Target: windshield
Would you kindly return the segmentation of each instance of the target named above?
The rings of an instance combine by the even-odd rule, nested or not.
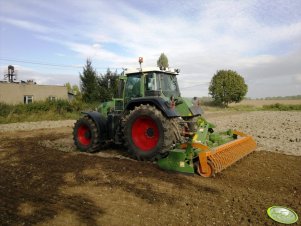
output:
[[[177,81],[177,79],[175,75],[173,75],[165,73],[149,72],[146,76],[146,91],[157,91],[161,90],[164,95],[169,97],[173,95],[174,96],[180,96]]]
[[[144,84],[145,90],[145,96],[157,96],[161,94],[159,93],[163,93],[164,96],[169,97],[173,96],[176,97],[180,96],[179,87],[178,89],[177,79],[176,75],[166,73],[158,72],[147,72],[142,74],[145,76]],[[130,98],[137,97],[141,96],[140,89],[141,74],[130,74],[132,75],[128,75],[127,81],[125,87],[125,91],[126,97]]]
[[[177,82],[177,79],[175,75],[167,74],[162,73],[160,77],[161,77],[161,87],[162,91],[165,96],[178,96],[180,95]]]
[[[166,74],[162,74],[161,77],[161,85],[162,91],[178,91],[177,85],[177,81],[175,76]]]

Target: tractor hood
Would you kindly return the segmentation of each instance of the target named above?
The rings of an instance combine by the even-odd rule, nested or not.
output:
[[[200,106],[198,98],[188,98],[180,97],[176,102],[175,110],[178,116],[185,117],[198,116],[203,114],[203,112]]]

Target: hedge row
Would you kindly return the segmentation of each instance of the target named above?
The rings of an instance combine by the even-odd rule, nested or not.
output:
[[[283,104],[277,103],[275,104],[269,105],[265,105],[263,106],[263,110],[267,110],[284,111],[301,111],[301,105],[297,105]]]
[[[96,104],[90,104],[84,103],[80,101],[72,101],[70,102],[66,100],[58,100],[52,101],[48,100],[46,101],[40,101],[28,104],[24,104],[10,105],[4,103],[0,103],[0,116],[5,117],[6,117],[12,114],[30,114],[35,113],[50,112],[55,112],[59,114],[68,113],[79,112],[84,110],[88,110],[94,109],[98,105]]]

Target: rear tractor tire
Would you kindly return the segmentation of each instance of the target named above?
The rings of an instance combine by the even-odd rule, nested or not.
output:
[[[82,152],[94,152],[99,150],[101,146],[100,139],[99,140],[100,134],[95,123],[92,119],[87,116],[81,117],[83,118],[78,119],[74,125],[73,136],[74,143],[77,148]]]
[[[139,160],[144,160],[153,161],[159,154],[164,155],[172,146],[176,141],[176,130],[175,125],[172,120],[167,118],[157,109],[153,106],[148,105],[144,105],[136,106],[134,110],[131,110],[129,114],[124,117],[123,124],[123,128],[124,138],[125,144],[128,149],[129,153],[135,158]]]

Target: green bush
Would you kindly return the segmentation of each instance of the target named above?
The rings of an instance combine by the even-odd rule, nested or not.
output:
[[[5,117],[11,112],[12,108],[13,107],[9,105],[4,103],[0,103],[0,116]]]
[[[66,100],[56,100],[54,101],[49,100],[45,101],[39,101],[32,103],[28,104],[24,104],[10,105],[4,103],[0,103],[0,123],[5,123],[27,121],[54,120],[65,119],[75,119],[79,117],[82,111],[88,111],[93,110],[100,104],[98,103],[89,104],[76,100],[70,102]]]
[[[46,102],[47,103],[43,102],[36,102],[26,105],[22,104],[24,105],[20,105],[17,107],[21,107],[19,108],[24,109],[25,112],[28,113],[42,112],[46,112],[50,110],[50,106],[46,104],[48,103]]]

